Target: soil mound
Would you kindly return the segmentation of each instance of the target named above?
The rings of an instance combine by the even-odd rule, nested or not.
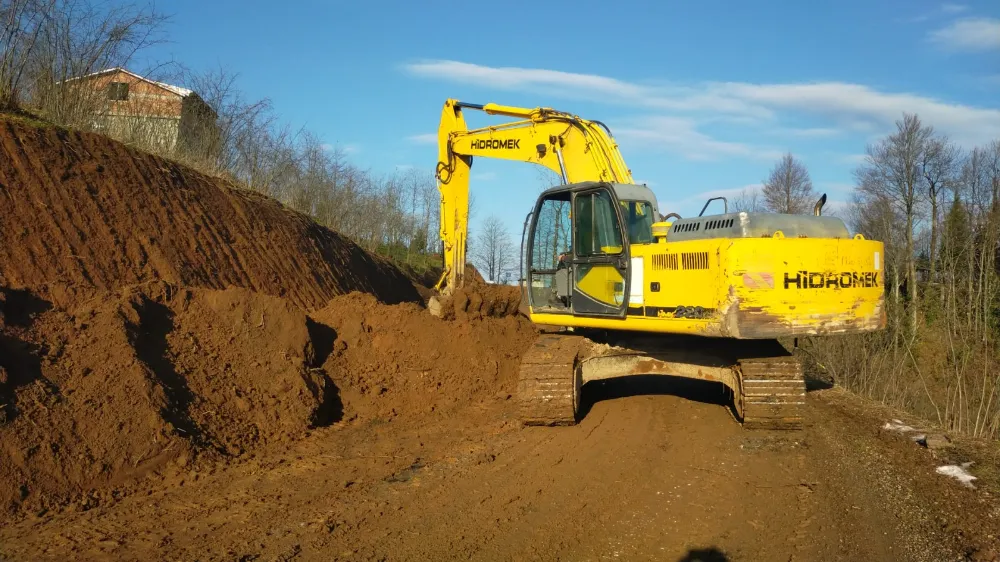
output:
[[[76,504],[84,510],[129,491],[139,478],[184,479],[186,472],[296,440],[314,428],[343,420],[386,421],[400,415],[439,413],[473,402],[507,397],[514,387],[519,359],[536,335],[530,321],[518,316],[441,320],[416,303],[382,304],[374,295],[355,292],[337,297],[310,316],[288,300],[239,288],[217,290],[183,288],[158,280],[101,295],[65,309],[24,290],[0,289],[0,519]]]
[[[223,182],[169,161],[133,149],[100,135],[0,120],[0,286],[29,289],[58,304],[70,304],[76,299],[159,278],[183,286],[222,289],[233,286],[284,297],[306,309],[323,306],[330,298],[356,290],[373,294],[385,302],[417,301],[420,297],[409,278],[391,263],[368,253],[351,241],[264,196],[226,186]]]
[[[353,293],[332,300],[327,307],[313,313],[312,320],[330,329],[330,352],[322,366],[340,390],[346,419],[389,419],[402,414],[435,412],[460,404],[506,394],[514,388],[520,358],[535,338],[536,331],[527,319],[519,316],[465,318],[451,321],[433,317],[424,309],[411,303],[383,305],[370,295]]]
[[[471,263],[466,265],[465,285],[448,296],[436,296],[435,302],[430,305],[433,314],[444,319],[456,319],[463,321],[488,317],[501,317],[526,313],[522,303],[522,295],[519,287],[515,286],[488,283]]]
[[[336,402],[336,390],[322,372],[311,367],[316,358],[304,312],[282,299],[235,288],[223,291],[181,289],[162,282],[153,282],[91,300],[66,312],[24,292],[5,291],[0,339],[0,364],[5,374],[0,400],[4,404],[0,430],[0,509],[8,515],[60,506],[84,494],[83,507],[101,498],[100,489],[106,491],[150,472],[169,475],[188,465],[193,457],[234,457],[272,442],[300,437],[311,425],[328,423],[330,404]]]
[[[136,490],[137,481],[147,477],[175,484],[195,472],[298,439],[314,428],[347,419],[375,421],[406,414],[439,413],[470,402],[507,397],[514,387],[519,359],[535,337],[535,327],[516,313],[520,297],[517,288],[485,284],[476,274],[450,301],[448,319],[434,318],[423,306],[421,294],[405,272],[329,230],[263,196],[227,187],[219,181],[98,135],[0,121],[0,521],[75,504],[82,510]]]

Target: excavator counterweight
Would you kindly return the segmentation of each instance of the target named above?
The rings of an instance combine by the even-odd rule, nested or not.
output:
[[[442,111],[436,175],[441,196],[441,234],[445,268],[437,287],[444,295],[463,285],[471,164],[477,156],[538,164],[557,172],[564,182],[543,192],[533,205],[522,251],[525,260],[520,282],[529,317],[534,323],[561,327],[562,333],[544,335],[522,361],[519,397],[524,423],[562,425],[576,422],[582,385],[590,380],[634,374],[663,374],[717,381],[733,391],[733,407],[745,427],[794,428],[801,426],[805,389],[801,363],[776,340],[783,337],[822,336],[884,329],[883,244],[850,233],[841,219],[821,215],[825,194],[812,215],[730,212],[724,198],[722,214],[705,215],[710,199],[697,217],[662,216],[652,189],[636,184],[609,130],[604,124],[552,109],[470,104],[448,99]],[[463,110],[475,110],[516,120],[476,129],[467,128]]]

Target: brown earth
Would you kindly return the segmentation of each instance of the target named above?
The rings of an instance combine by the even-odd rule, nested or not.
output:
[[[254,456],[272,446],[295,441],[314,428],[349,420],[387,419],[414,410],[430,412],[495,393],[498,383],[512,380],[516,359],[534,331],[524,320],[511,317],[476,323],[434,321],[421,306],[428,291],[396,266],[366,252],[352,242],[263,196],[232,188],[214,179],[100,136],[0,120],[0,398],[0,521],[75,506],[86,509],[122,496],[146,480],[170,486],[189,471]]]
[[[933,451],[880,426],[900,414],[873,406],[835,388],[809,392],[809,426],[799,433],[744,432],[732,418],[720,385],[661,377],[635,377],[586,384],[583,419],[577,427],[522,428],[512,399],[520,357],[538,331],[517,313],[518,289],[488,285],[472,271],[466,288],[442,302],[442,318],[432,317],[422,303],[429,292],[396,267],[269,199],[226,187],[218,181],[95,136],[0,121],[0,488],[0,560],[502,560],[599,559],[654,560],[997,560],[1000,549],[1000,451],[995,444],[957,440]],[[934,472],[937,465],[975,460],[976,490]]]
[[[488,284],[484,283],[470,283],[463,287],[456,290],[451,295],[440,298],[440,311],[439,316],[444,319],[456,319],[462,321],[487,317],[502,317],[519,314],[522,299],[519,288],[514,286]]]
[[[311,429],[343,421],[347,424],[390,420],[401,414],[433,414],[439,419],[458,405],[494,399],[498,390],[514,384],[517,361],[536,333],[524,318],[510,316],[473,322],[448,322],[431,317],[421,306],[410,302],[387,306],[369,294],[353,293],[336,298],[310,317],[287,300],[236,288],[223,291],[179,288],[158,280],[111,293],[68,310],[41,305],[37,317],[29,314],[20,322],[4,323],[0,362],[8,379],[0,389],[5,415],[0,430],[0,502],[11,519],[80,503],[84,508],[127,493],[143,478],[169,485],[189,469],[217,465],[300,439]],[[4,318],[24,315],[12,306],[14,293],[7,291]]]
[[[0,286],[29,289],[55,303],[66,305],[100,292],[158,279],[183,286],[222,289],[234,286],[282,297],[305,309],[321,307],[332,297],[355,290],[373,294],[385,302],[415,301],[421,298],[405,274],[387,261],[366,252],[346,238],[259,194],[226,186],[223,182],[158,157],[137,151],[102,136],[0,119]]]
[[[310,368],[316,360],[304,313],[286,300],[237,289],[222,291],[177,288],[162,282],[154,282],[90,300],[69,311],[53,308],[23,326],[4,327],[0,361],[10,379],[2,390],[6,423],[0,425],[0,505],[12,516],[61,506],[72,500],[118,487],[169,468],[184,467],[195,458],[235,457],[270,442],[296,439],[321,418],[335,389],[322,371]]]
[[[518,360],[534,339],[535,331],[525,318],[510,315],[478,321],[448,321],[432,317],[424,308],[412,303],[384,306],[370,295],[354,293],[332,299],[327,307],[312,314],[312,319],[336,335],[331,351],[322,366],[341,390],[346,421],[390,420],[400,415],[426,413],[442,417],[455,407],[490,398],[516,384]]]
[[[969,489],[933,471],[940,461],[907,439],[878,429],[886,418],[839,389],[810,393],[811,426],[797,434],[743,432],[720,402],[721,391],[713,385],[668,379],[634,378],[585,387],[588,414],[579,426],[563,428],[521,428],[509,401],[487,400],[470,404],[446,419],[407,415],[387,424],[378,420],[318,429],[285,450],[212,472],[200,472],[172,486],[151,486],[110,505],[34,518],[0,530],[0,555],[12,560],[193,560],[667,560],[671,561],[996,560],[999,511],[994,488]]]

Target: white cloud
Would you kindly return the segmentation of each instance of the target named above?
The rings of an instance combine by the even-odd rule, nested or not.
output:
[[[840,82],[757,84],[734,82],[707,82],[688,85],[643,85],[591,74],[579,74],[552,70],[508,67],[491,67],[454,61],[426,61],[404,67],[412,74],[453,82],[467,83],[502,89],[545,93],[548,97],[583,98],[635,108],[686,115],[703,122],[729,120],[748,126],[773,127],[784,118],[794,115],[827,120],[822,125],[802,130],[817,135],[831,133],[834,129],[880,135],[890,130],[904,112],[917,113],[925,122],[950,135],[961,144],[979,144],[993,139],[1000,128],[1000,108],[983,108],[949,102],[918,94],[884,92],[865,85]],[[714,140],[694,130],[691,120],[666,116],[684,127],[680,132],[663,131],[661,127],[638,127],[628,133],[682,148],[682,137],[691,139],[702,148],[688,152],[748,155],[758,150],[741,144]],[[652,135],[648,129],[655,129],[658,134]],[[994,39],[1000,42],[1000,31]]]
[[[404,65],[409,72],[421,76],[450,79],[454,81],[505,89],[517,89],[533,86],[575,87],[586,91],[621,97],[639,97],[643,95],[642,87],[610,78],[594,75],[572,73],[552,70],[509,67],[491,67],[457,61],[443,60],[433,60],[419,63]]]
[[[768,127],[764,132],[772,136],[787,136],[803,138],[817,138],[832,137],[844,134],[845,130],[843,128],[827,127],[785,128],[787,127]]]
[[[864,162],[867,157],[866,154],[851,154],[840,156],[840,161],[849,164],[854,165],[858,165]]]
[[[337,151],[338,150],[344,154],[353,154],[357,153],[361,151],[360,145],[350,144],[340,146],[328,143],[324,143],[320,144],[320,148],[324,151],[329,152]]]
[[[760,118],[772,116],[766,108],[750,106],[737,99],[713,94],[696,87],[678,86],[655,87],[631,83],[608,77],[552,70],[515,67],[492,67],[450,60],[434,60],[405,65],[404,69],[414,75],[452,81],[497,89],[538,91],[563,98],[572,97],[603,101],[615,101],[639,104],[652,108],[679,111],[725,112],[750,115]]]
[[[968,10],[968,6],[966,5],[951,3],[945,3],[941,5],[941,10],[946,13],[959,13],[964,12]]]
[[[814,128],[792,129],[787,132],[793,136],[804,137],[827,137],[836,136],[843,133],[843,130],[830,127],[812,127]]]
[[[1000,48],[1000,19],[981,17],[960,19],[945,27],[930,33],[930,40],[948,49],[958,51],[986,51]]]
[[[785,84],[755,85],[740,83],[732,83],[721,86],[735,96],[762,104],[827,116],[836,120],[845,119],[862,122],[866,119],[888,126],[901,117],[903,112],[917,113],[923,121],[953,135],[959,142],[974,143],[985,142],[994,137],[1000,126],[1000,109],[986,109],[944,102],[930,97],[906,93],[883,93],[864,85],[845,83]]]
[[[720,157],[740,157],[770,159],[780,157],[781,151],[760,148],[742,143],[717,140],[697,130],[697,123],[691,119],[677,117],[651,116],[635,122],[632,127],[615,127],[616,137],[625,142],[638,142],[647,148],[663,148],[693,160],[710,160]]]
[[[428,133],[424,134],[413,135],[408,137],[407,136],[407,140],[419,144],[436,144],[438,141],[438,135],[434,133]]]

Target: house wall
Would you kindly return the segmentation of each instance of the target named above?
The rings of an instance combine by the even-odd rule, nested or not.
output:
[[[177,94],[143,80],[138,79],[124,72],[119,71],[114,73],[92,77],[87,80],[92,88],[103,93],[112,82],[123,82],[129,84],[129,99],[123,101],[105,100],[104,113],[111,114],[143,115],[155,117],[170,117],[179,119],[181,115],[183,98]]]
[[[95,129],[116,139],[141,146],[155,152],[171,155],[183,152],[187,155],[196,155],[200,158],[208,158],[206,151],[212,150],[217,136],[216,113],[196,94],[182,96],[169,90],[121,71],[87,78],[85,84],[96,93],[92,121]],[[109,100],[108,87],[115,82],[128,83],[128,100]]]
[[[163,154],[171,154],[176,146],[180,119],[173,117],[162,117],[124,114],[113,114],[95,115],[93,119],[95,130],[116,139],[130,144],[134,144],[155,152]]]

